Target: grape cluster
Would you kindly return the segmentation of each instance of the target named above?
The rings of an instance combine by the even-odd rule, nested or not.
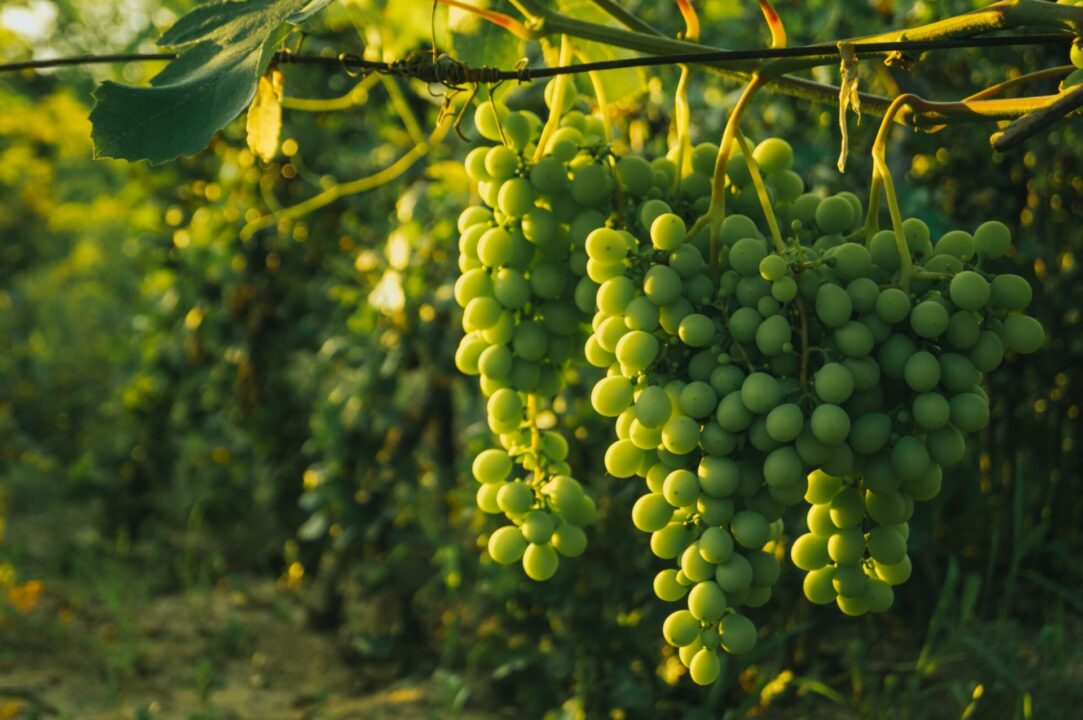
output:
[[[616,419],[617,439],[605,453],[606,470],[617,477],[644,476],[647,488],[632,510],[633,524],[650,535],[652,552],[677,564],[658,573],[653,586],[660,600],[688,604],[669,615],[662,630],[698,683],[711,683],[719,673],[718,650],[741,653],[755,645],[756,628],[743,611],[767,603],[779,574],[783,511],[808,501],[808,529],[789,548],[794,565],[809,572],[803,588],[815,603],[834,602],[850,616],[889,608],[893,586],[908,578],[907,523],[916,502],[938,493],[944,469],[963,460],[966,436],[988,422],[988,400],[979,386],[982,374],[999,366],[1006,348],[1031,353],[1045,340],[1040,324],[1020,313],[1030,300],[1030,287],[1018,275],[991,276],[981,265],[1004,254],[1011,240],[1006,226],[990,221],[971,233],[951,231],[932,243],[925,223],[913,218],[903,222],[905,248],[913,265],[904,281],[896,235],[886,230],[860,242],[864,212],[851,192],[827,197],[806,193],[787,142],[773,138],[758,144],[750,159],[737,155],[728,162],[728,203],[751,213],[730,215],[719,227],[720,265],[716,287],[704,258],[706,231],[690,238],[683,213],[703,203],[697,176],[708,177],[716,148],[708,143],[695,149],[690,172],[674,196],[667,165],[623,157],[618,166],[635,223],[596,229],[587,239],[588,276],[599,284],[586,358],[608,372],[591,393],[595,411]],[[762,190],[789,232],[775,248],[760,229],[765,216],[752,175],[763,177]]]
[[[495,561],[508,564],[520,561],[529,578],[545,581],[555,573],[559,555],[573,557],[583,553],[587,540],[583,528],[596,514],[594,502],[569,472],[567,440],[555,429],[552,402],[564,387],[567,364],[582,354],[583,330],[593,304],[593,293],[585,295],[579,287],[588,263],[584,248],[587,235],[607,221],[599,208],[607,205],[614,186],[606,164],[604,134],[598,121],[570,108],[563,114],[560,127],[547,138],[543,152],[534,160],[542,126],[537,116],[525,111],[511,112],[487,102],[477,109],[474,123],[480,135],[499,144],[472,149],[464,162],[484,204],[467,208],[459,217],[460,274],[453,293],[462,310],[464,335],[456,355],[456,365],[465,374],[479,376],[481,390],[487,397],[488,426],[499,438],[501,447],[486,449],[475,458],[472,471],[478,483],[477,504],[484,513],[503,514],[511,523],[490,534],[487,551]]]
[[[854,193],[807,193],[788,142],[772,137],[726,160],[725,206],[736,211],[714,226],[691,223],[710,210],[718,146],[703,142],[686,157],[610,157],[597,120],[570,109],[536,154],[538,121],[527,113],[508,113],[498,121],[491,105],[480,108],[475,119],[480,134],[503,144],[470,152],[466,167],[487,206],[464,211],[456,298],[464,308],[465,337],[457,360],[464,373],[478,374],[489,401],[489,422],[504,448],[485,450],[474,462],[482,510],[504,513],[513,523],[490,536],[489,551],[500,563],[523,559],[528,576],[543,580],[556,569],[553,534],[588,521],[594,507],[568,475],[563,437],[539,429],[523,398],[551,400],[562,387],[562,370],[576,355],[566,343],[585,337],[583,358],[606,373],[592,388],[590,401],[597,414],[614,419],[616,439],[605,452],[605,469],[616,478],[642,477],[646,486],[632,508],[632,524],[649,535],[651,552],[670,564],[654,576],[654,593],[663,601],[685,605],[667,615],[662,631],[698,684],[710,684],[720,673],[720,650],[737,655],[755,647],[758,632],[747,611],[769,602],[786,554],[804,572],[804,595],[815,604],[835,603],[848,616],[887,610],[910,571],[907,542],[914,505],[937,496],[946,470],[964,459],[967,435],[983,429],[991,412],[981,379],[1000,365],[1006,352],[1033,353],[1045,342],[1041,324],[1024,313],[1032,294],[1025,278],[991,273],[990,264],[1010,250],[1010,231],[996,220],[934,238],[920,218],[901,219],[897,229],[879,231]],[[797,531],[782,526],[788,508],[809,506]],[[519,468],[535,478],[509,479]]]

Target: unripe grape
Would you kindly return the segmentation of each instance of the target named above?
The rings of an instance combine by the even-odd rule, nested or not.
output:
[[[527,576],[536,581],[543,581],[549,579],[555,574],[559,561],[555,550],[549,545],[529,544],[526,549],[522,559],[522,565]]]
[[[501,564],[511,564],[519,561],[523,556],[528,544],[519,528],[512,526],[507,526],[497,529],[490,537],[488,543],[488,551],[493,560]]]

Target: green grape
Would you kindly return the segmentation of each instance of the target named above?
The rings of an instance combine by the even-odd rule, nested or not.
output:
[[[474,117],[475,127],[480,135],[486,139],[498,142],[502,141],[500,125],[501,121],[508,111],[504,108],[500,108],[499,113],[492,102],[484,102],[478,104]]]
[[[712,581],[708,580],[697,583],[691,590],[688,597],[688,608],[692,615],[698,620],[710,622],[716,622],[720,620],[727,607],[727,598],[720,586]]]
[[[480,371],[478,367],[478,363],[480,356],[489,345],[484,339],[473,333],[467,333],[461,340],[455,353],[455,365],[459,371],[467,375],[477,375]]]
[[[571,188],[567,168],[555,157],[544,157],[532,166],[528,173],[529,179],[536,191],[544,195],[561,196]]]
[[[876,301],[875,311],[878,317],[886,323],[891,324],[898,324],[910,314],[911,304],[909,296],[901,290],[896,288],[887,288],[881,292]]]
[[[608,265],[620,263],[626,256],[628,252],[628,246],[623,236],[615,230],[602,227],[594,230],[587,236],[585,246],[587,254],[591,259],[603,264]]]
[[[464,309],[463,318],[463,327],[468,331],[483,330],[493,327],[500,320],[502,307],[493,297],[484,296],[472,299]]]
[[[616,417],[631,405],[633,392],[632,384],[627,378],[616,376],[609,376],[596,383],[591,394],[591,403],[596,412],[605,417]]]
[[[740,482],[740,468],[734,461],[727,458],[707,456],[700,461],[697,471],[700,486],[704,493],[719,498],[729,497],[736,492]]]
[[[643,158],[636,156],[626,156],[619,159],[616,165],[617,175],[625,189],[633,195],[640,196],[644,195],[650,190],[653,180],[653,171],[649,163]]]
[[[797,283],[793,278],[786,276],[772,283],[771,290],[772,296],[778,301],[784,303],[789,302],[796,297],[798,289]]]
[[[810,571],[821,569],[831,562],[827,552],[827,538],[809,533],[798,537],[793,543],[790,554],[793,564],[801,570]]]
[[[582,529],[574,524],[567,523],[557,527],[552,536],[552,545],[558,553],[566,557],[578,557],[585,551],[587,543],[586,535]]]
[[[890,230],[881,230],[867,240],[867,248],[873,263],[886,273],[894,273],[900,269],[900,260],[897,243],[894,233]]]
[[[850,228],[855,220],[854,210],[850,202],[844,197],[836,195],[821,201],[815,210],[815,220],[818,227],[826,234],[840,233]]]
[[[906,582],[910,578],[912,570],[911,561],[909,557],[904,555],[902,561],[894,564],[886,564],[874,562],[874,566],[876,574],[879,578],[890,585],[899,585]]]
[[[673,250],[679,247],[684,243],[686,231],[686,225],[680,217],[672,213],[664,213],[657,216],[652,222],[649,229],[650,238],[654,247],[660,250]]]
[[[651,533],[661,530],[666,527],[669,523],[674,511],[673,507],[661,493],[651,493],[640,497],[633,506],[632,515],[633,524],[641,531]]]
[[[862,566],[857,564],[840,564],[836,569],[832,581],[833,586],[839,597],[853,598],[861,596],[867,588],[868,578]]]
[[[930,460],[928,451],[920,438],[913,435],[905,435],[897,440],[891,452],[892,460],[892,466],[896,474],[903,480],[916,479],[922,477],[928,470]]]
[[[635,400],[635,410],[637,419],[647,427],[656,428],[662,427],[672,414],[672,404],[669,397],[660,386],[649,386],[643,390]]]
[[[936,387],[940,379],[941,371],[940,365],[936,357],[927,351],[919,351],[909,357],[904,366],[903,376],[908,386],[916,392],[923,393],[931,390]]]
[[[766,414],[782,401],[782,390],[776,379],[767,373],[755,372],[748,376],[741,385],[740,398],[743,406],[752,412],[759,414]]]
[[[752,583],[753,573],[752,566],[744,555],[735,552],[728,560],[718,564],[715,570],[715,581],[723,591],[733,596],[747,592]]]
[[[517,392],[506,388],[502,388],[491,395],[486,405],[488,417],[500,427],[509,426],[511,430],[518,428],[523,418],[523,404]]]
[[[659,572],[655,577],[653,584],[653,588],[656,595],[659,599],[668,602],[674,602],[683,598],[688,592],[688,588],[677,581],[677,571],[673,569],[666,569]]]
[[[659,327],[659,309],[647,296],[640,296],[635,298],[630,302],[625,310],[625,321],[629,329],[652,332]]]
[[[660,347],[658,341],[654,335],[643,331],[633,330],[623,335],[615,347],[615,355],[622,366],[635,372],[642,371],[651,365],[658,355]]]
[[[766,416],[765,427],[768,435],[777,442],[784,443],[790,442],[798,437],[804,424],[804,414],[798,405],[790,403],[775,406]]]
[[[991,284],[991,296],[993,304],[1009,310],[1022,310],[1030,304],[1032,297],[1032,291],[1028,282],[1021,276],[1010,274],[1005,274],[994,277]]]
[[[516,356],[531,362],[537,362],[544,358],[548,339],[547,334],[543,327],[534,321],[523,321],[515,328],[512,346]]]
[[[970,350],[969,357],[973,367],[982,372],[990,372],[1001,364],[1004,354],[1004,346],[999,336],[991,331],[981,331],[976,342]],[[962,378],[952,389],[966,390]]]
[[[525,513],[533,506],[535,498],[534,493],[530,486],[522,482],[517,481],[501,484],[497,497],[497,504],[502,511],[509,515],[516,515]]]
[[[816,314],[824,324],[833,327],[839,327],[849,321],[852,311],[852,302],[846,291],[838,285],[824,284],[817,291],[815,302]]]
[[[851,430],[851,421],[848,414],[842,408],[837,405],[826,403],[820,405],[812,412],[809,422],[809,426],[815,438],[826,445],[835,445],[844,441]]]
[[[980,337],[981,327],[981,321],[977,313],[960,310],[952,315],[946,332],[946,337],[949,344],[958,349],[968,349],[974,346]]]
[[[718,401],[717,395],[710,385],[701,381],[693,381],[682,389],[679,396],[678,403],[681,412],[693,418],[703,418],[711,414],[715,411]]]
[[[965,262],[974,254],[975,244],[973,237],[968,233],[961,230],[954,230],[946,233],[938,240],[934,249],[934,255],[947,255]]]
[[[866,276],[872,264],[870,253],[863,245],[850,242],[838,246],[830,256],[834,263],[834,271],[841,279],[848,282]]]
[[[934,339],[940,336],[947,328],[950,318],[947,310],[940,303],[930,300],[920,302],[912,311],[910,317],[912,330],[921,337],[928,339]]]
[[[835,330],[835,342],[840,352],[848,358],[853,359],[861,359],[866,357],[873,349],[876,339],[868,327],[861,322],[855,321],[850,321]]]
[[[763,279],[774,282],[779,280],[786,276],[788,266],[786,260],[779,255],[771,254],[764,257],[759,266],[760,275]]]
[[[853,394],[854,386],[853,374],[843,365],[838,363],[828,363],[815,373],[813,385],[818,396],[825,402],[836,404],[840,404],[846,401]]]
[[[1009,228],[1001,222],[995,221],[987,221],[979,226],[974,233],[974,243],[978,252],[991,259],[1002,257],[1009,248],[1011,241],[1011,234]]]
[[[492,180],[503,181],[510,179],[515,175],[519,167],[519,155],[513,150],[504,146],[497,146],[489,149],[484,160],[484,167],[487,174]]]
[[[664,201],[657,199],[651,199],[643,203],[639,208],[637,216],[643,229],[649,231],[655,219],[664,214],[671,212],[671,206]]]
[[[770,532],[767,521],[762,514],[748,510],[743,510],[736,513],[731,523],[731,531],[734,537],[741,546],[752,549],[757,549],[761,547],[769,540]]]
[[[929,456],[934,461],[942,466],[947,467],[958,464],[965,457],[966,447],[965,439],[958,429],[949,424],[928,434],[926,442]]]
[[[787,346],[791,347],[792,332],[788,319],[780,315],[773,315],[763,321],[756,330],[755,340],[757,348],[766,356],[771,357],[782,354]]]
[[[963,310],[975,311],[984,308],[990,298],[990,285],[981,275],[972,271],[964,271],[955,275],[951,281],[949,291],[952,302]]]
[[[513,242],[510,234],[505,229],[497,227],[487,229],[480,237],[477,248],[478,258],[483,264],[489,267],[500,267],[508,264],[512,258]]]
[[[542,545],[550,541],[556,528],[556,524],[551,514],[544,510],[534,510],[527,513],[519,528],[524,538],[531,543]]]
[[[944,396],[934,392],[924,392],[915,397],[912,407],[912,415],[916,423],[923,429],[929,431],[938,429],[947,424],[950,418],[950,406]]]
[[[978,383],[979,377],[977,368],[971,360],[964,356],[953,353],[945,353],[940,356],[941,374],[941,385],[951,392],[966,392],[970,390]],[[983,342],[979,338],[979,345]],[[982,331],[984,336],[986,331]]]
[[[670,559],[675,558],[683,552],[690,540],[688,531],[683,522],[672,522],[665,527],[651,534],[650,544],[652,552],[658,557],[664,559]]]
[[[685,548],[680,557],[680,565],[681,571],[688,579],[694,583],[698,583],[708,579],[714,574],[715,566],[703,559],[699,553],[697,544],[693,543]]]
[[[908,218],[902,222],[903,233],[909,249],[912,255],[919,257],[927,256],[932,252],[931,237],[930,231],[927,225],[920,218]]]
[[[855,527],[841,529],[828,537],[828,553],[831,560],[841,565],[856,565],[864,555],[865,548],[864,539],[860,529]]]
[[[643,284],[644,294],[657,306],[666,306],[677,301],[681,296],[682,284],[680,278],[674,270],[667,266],[661,265],[655,265],[647,271]]]
[[[696,421],[686,416],[676,415],[666,422],[662,431],[663,446],[670,452],[680,455],[686,454],[695,449],[699,442],[700,427]]]
[[[890,418],[882,412],[872,412],[860,416],[852,422],[850,432],[847,439],[852,451],[866,455],[870,455],[879,451],[886,445],[889,439],[892,427]]]
[[[635,288],[632,281],[622,275],[607,280],[598,287],[596,295],[597,306],[600,311],[609,315],[621,315],[635,296]]]
[[[694,505],[700,494],[700,487],[696,475],[686,469],[678,469],[671,472],[666,478],[663,484],[663,495],[669,504],[678,508],[688,507]]]
[[[823,605],[835,602],[837,595],[833,585],[833,581],[836,570],[833,565],[808,572],[803,581],[803,591],[807,599],[814,604]]]
[[[881,526],[872,529],[869,533],[866,541],[869,553],[873,560],[878,563],[890,565],[901,562],[906,555],[906,539],[897,531],[889,527]]]
[[[705,347],[713,342],[716,332],[714,322],[706,316],[698,313],[691,313],[681,319],[678,329],[678,336],[687,345],[694,348]]]
[[[856,527],[861,523],[865,515],[864,501],[860,492],[855,487],[847,487],[840,490],[829,503],[831,523],[837,528],[842,529]]]
[[[643,450],[639,449],[631,440],[619,440],[609,446],[605,454],[604,463],[607,471],[611,475],[618,478],[627,478],[633,476],[636,472],[643,460]]]
[[[805,478],[804,466],[797,452],[792,446],[786,445],[769,452],[765,458],[763,468],[765,481],[772,486],[793,486],[802,482]],[[804,495],[805,490],[803,486],[799,497]]]
[[[950,412],[950,421],[958,430],[964,433],[972,433],[984,428],[989,422],[989,407],[985,398],[975,393],[963,393],[954,396],[949,400]]]
[[[764,260],[767,254],[766,245],[759,237],[745,237],[735,241],[730,249],[728,258],[730,266],[737,272],[746,277],[758,276],[760,263]]]
[[[699,685],[704,686],[712,684],[719,678],[721,667],[717,652],[707,648],[701,648],[693,657],[689,664],[690,678]]]
[[[894,599],[894,593],[890,585],[878,578],[870,577],[867,583],[867,586],[862,598],[867,607],[869,612],[880,613],[885,612],[892,606]]]
[[[1014,351],[1025,354],[1036,352],[1045,342],[1045,335],[1043,327],[1036,319],[1023,315],[1014,315],[1007,318],[1004,323],[1002,337],[1005,345]]]
[[[862,594],[861,596],[850,597],[839,595],[836,599],[836,603],[839,609],[845,614],[852,617],[858,617],[867,613],[869,609],[867,602]]]
[[[752,156],[763,174],[767,174],[789,170],[793,163],[794,155],[792,148],[789,143],[782,139],[772,137],[760,142],[753,151]]]
[[[727,561],[734,552],[734,544],[732,538],[725,530],[719,527],[708,527],[698,541],[698,550],[702,558],[710,563],[715,564]]]
[[[804,499],[814,506],[830,503],[841,490],[843,482],[841,478],[829,474],[821,470],[815,470],[807,476],[808,484]],[[833,532],[833,523],[830,531]]]
[[[472,465],[472,471],[475,478],[479,483],[492,484],[504,482],[510,474],[512,469],[512,461],[507,452],[497,449],[486,449],[477,455]]]
[[[556,551],[549,545],[529,544],[522,557],[523,568],[527,576],[536,581],[543,581],[549,579],[555,574],[559,561]]]
[[[599,165],[589,164],[572,169],[571,194],[576,202],[585,207],[592,208],[599,207],[610,193],[612,180],[606,169]]]
[[[493,560],[501,564],[511,564],[519,561],[523,556],[528,544],[519,528],[512,526],[507,526],[497,529],[490,537],[488,543],[488,551]]]

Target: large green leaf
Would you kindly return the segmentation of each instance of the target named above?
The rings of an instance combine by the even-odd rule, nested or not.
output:
[[[523,56],[523,42],[509,31],[468,12],[451,8],[448,13],[448,25],[451,32],[452,56],[474,68],[487,67],[494,67],[502,69],[513,69]],[[495,0],[491,2],[481,2],[475,3],[478,7],[517,16],[512,7],[502,0]]]
[[[646,75],[642,68],[617,69],[598,73],[606,95],[607,102],[618,102],[632,98],[643,92],[647,88]],[[588,0],[556,0],[559,10],[563,13],[578,19],[606,25],[616,25],[611,17]],[[575,39],[575,46],[583,58],[590,62],[611,60],[634,57],[636,53],[601,43]]]
[[[158,163],[201,150],[221,128],[240,114],[251,103],[259,78],[266,69],[286,32],[285,23],[301,21],[328,4],[323,0],[249,0],[245,2],[213,2],[200,5],[179,19],[158,41],[160,46],[179,49],[181,54],[152,79],[149,87],[134,87],[106,81],[94,91],[96,103],[90,115],[96,156],[134,160],[145,159]]]

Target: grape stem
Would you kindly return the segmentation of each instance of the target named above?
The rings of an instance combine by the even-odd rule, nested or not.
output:
[[[608,102],[601,76],[598,72],[588,72],[596,98],[599,113],[602,119],[604,135],[604,141],[607,148],[611,145],[613,136],[612,127],[612,119],[610,115]],[[625,226],[624,212],[625,196],[623,187],[616,169],[616,161],[611,151],[606,159],[614,185],[615,203],[618,221],[621,226]]]
[[[527,417],[529,424],[531,440],[530,445],[530,450],[534,463],[534,485],[540,485],[543,479],[543,475],[541,467],[540,438],[540,433],[537,424],[537,406],[538,402],[536,393],[532,392],[527,394]]]
[[[768,225],[776,252],[781,255],[785,253],[786,247],[781,234],[778,223],[757,163],[753,157],[750,144],[738,128],[736,137],[747,163],[753,183]]]
[[[887,137],[896,114],[905,106],[913,110],[922,109],[931,104],[916,95],[910,94],[903,94],[895,97],[884,116],[872,147],[873,169],[869,213],[867,228],[875,229],[875,218],[878,213],[879,203],[879,187],[880,185],[886,198],[900,261],[899,287],[905,291],[909,291],[913,270],[913,263],[910,251],[902,225],[902,219],[891,173],[886,161],[886,151]]]
[[[548,118],[539,138],[533,158],[534,162],[540,160],[550,137],[559,127],[559,123],[563,107],[563,98],[568,86],[568,75],[559,75],[554,78]],[[562,66],[570,63],[572,59],[573,47],[571,41],[567,35],[561,35],[559,55],[559,62]]]
[[[691,75],[691,66],[687,64],[680,64],[681,72],[675,93],[676,154],[675,161],[676,169],[671,190],[676,194],[690,154],[690,109],[687,86]],[[700,27],[697,15],[689,0],[676,0],[686,27],[684,36],[686,40],[694,42],[699,41]]]

